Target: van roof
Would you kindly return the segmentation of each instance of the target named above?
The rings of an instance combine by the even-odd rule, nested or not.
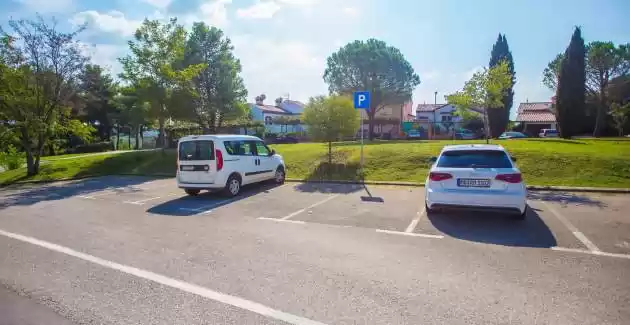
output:
[[[202,140],[254,140],[261,141],[261,139],[254,136],[244,135],[232,134],[234,135],[226,134],[214,134],[212,135],[193,135],[185,136],[179,139],[179,142],[185,141]]]

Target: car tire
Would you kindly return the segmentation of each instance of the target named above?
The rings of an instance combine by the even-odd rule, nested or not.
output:
[[[286,178],[286,174],[284,168],[281,166],[279,166],[276,170],[274,176],[274,180],[273,178],[274,183],[280,185],[280,184],[284,184]]]
[[[200,192],[200,190],[198,189],[185,189],[186,194],[190,196],[197,196]]]
[[[241,188],[241,181],[239,176],[234,174],[230,175],[223,190],[224,195],[229,197],[233,197],[237,196],[240,192]]]
[[[436,212],[436,210],[429,207],[426,203],[425,201],[425,211],[427,215],[432,213]]]
[[[521,221],[526,219],[527,213],[529,208],[530,207],[526,206],[524,212],[519,214],[514,215],[514,219],[517,220]]]

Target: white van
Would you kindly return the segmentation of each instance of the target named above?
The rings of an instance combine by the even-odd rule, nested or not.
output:
[[[197,135],[182,137],[178,142],[177,174],[176,178],[178,187],[184,189],[188,195],[197,195],[202,190],[222,190],[227,196],[234,196],[238,195],[243,185],[269,180],[273,180],[279,184],[285,182],[286,168],[282,157],[269,148],[260,138],[246,135]]]

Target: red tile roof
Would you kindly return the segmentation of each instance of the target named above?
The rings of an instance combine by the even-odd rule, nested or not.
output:
[[[521,103],[518,108],[516,120],[518,122],[527,122],[534,123],[538,122],[545,123],[555,123],[556,119],[554,114],[552,111],[552,102],[529,102],[527,103]]]

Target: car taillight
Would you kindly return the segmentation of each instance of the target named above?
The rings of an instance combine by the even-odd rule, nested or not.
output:
[[[429,176],[430,180],[435,181],[441,181],[445,180],[450,179],[453,177],[452,175],[448,173],[432,172],[431,172]]]
[[[217,171],[220,171],[223,167],[224,161],[222,156],[222,152],[218,149],[215,150],[216,156],[216,161]]]
[[[500,174],[495,177],[496,180],[504,181],[508,183],[514,183],[514,184],[523,182],[522,181],[522,178],[520,173],[515,173],[511,174]]]

